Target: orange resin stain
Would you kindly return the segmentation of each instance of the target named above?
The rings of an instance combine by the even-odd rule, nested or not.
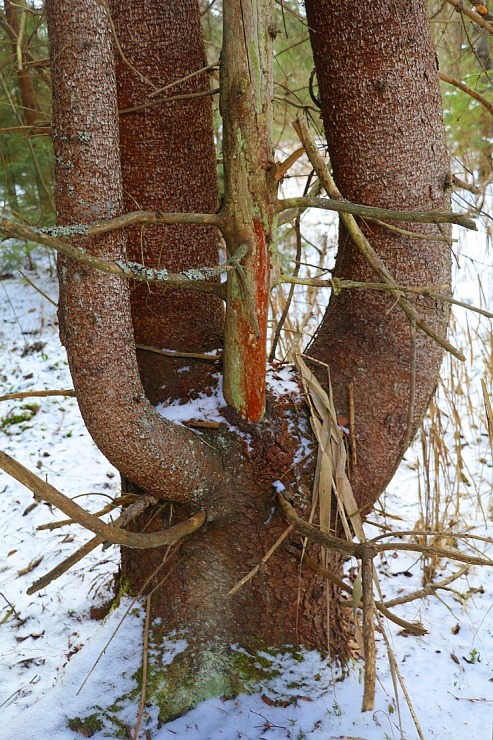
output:
[[[256,237],[256,246],[255,253],[247,258],[245,267],[250,271],[255,292],[253,297],[255,302],[257,319],[260,331],[260,337],[256,339],[248,311],[243,312],[243,319],[238,326],[238,340],[241,348],[240,353],[243,367],[240,384],[240,395],[244,402],[239,410],[242,415],[250,421],[255,422],[260,420],[264,414],[265,406],[266,342],[270,270],[269,257],[263,226],[258,219],[254,219],[253,225]]]

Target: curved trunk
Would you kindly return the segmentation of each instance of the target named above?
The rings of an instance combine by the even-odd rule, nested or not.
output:
[[[220,473],[220,459],[193,432],[172,425],[157,414],[145,397],[137,367],[127,281],[101,273],[62,257],[59,261],[59,315],[61,336],[65,346],[81,412],[89,432],[102,452],[116,467],[144,489],[158,496],[184,501],[193,498],[198,503],[205,491],[204,480],[212,482]],[[49,0],[46,4],[50,45],[53,91],[53,141],[55,157],[56,201],[59,225],[83,224],[120,215],[123,209],[112,37],[105,8],[96,0],[81,4],[76,1]],[[125,259],[125,237],[120,231],[77,242],[95,255],[111,260]],[[184,468],[175,465],[179,458]]]
[[[449,164],[445,142],[435,58],[430,39],[427,4],[421,0],[393,4],[385,0],[366,0],[349,8],[337,0],[305,0],[319,87],[323,119],[335,180],[344,197],[363,204],[393,208],[430,210],[445,206],[448,200]],[[354,383],[355,423],[358,463],[351,472],[351,480],[359,506],[371,506],[392,477],[410,439],[419,426],[435,388],[443,350],[418,329],[413,351],[409,321],[391,297],[375,291],[345,290],[339,295],[332,295],[326,315],[308,352],[330,365],[336,407],[344,425],[349,416],[348,400],[349,386]],[[401,225],[412,232],[440,237],[442,241],[424,240],[401,235],[372,222],[361,224],[364,233],[399,285],[450,284],[451,250],[444,238],[450,231],[434,225]],[[375,280],[374,274],[341,227],[334,276],[357,280]],[[417,311],[438,332],[445,336],[448,319],[448,308],[437,302],[420,296],[414,300]],[[410,390],[415,370],[415,394]]]

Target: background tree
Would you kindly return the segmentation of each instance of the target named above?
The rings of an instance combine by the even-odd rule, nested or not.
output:
[[[300,568],[302,543],[274,509],[273,481],[282,480],[299,514],[308,520],[317,506],[309,493],[316,473],[315,455],[294,464],[308,425],[308,412],[295,397],[281,399],[266,391],[265,370],[268,298],[277,213],[301,202],[280,204],[275,200],[278,179],[272,151],[272,45],[279,31],[271,0],[246,7],[240,0],[225,2],[221,86],[223,195],[218,211],[211,101],[198,4],[194,1],[111,3],[47,0],[53,94],[53,138],[58,228],[52,235],[71,240],[87,254],[113,264],[112,276],[66,257],[60,257],[60,324],[81,411],[95,443],[124,476],[126,492],[149,494],[157,501],[134,525],[140,531],[159,532],[205,509],[208,523],[176,547],[123,551],[122,572],[134,591],[153,589],[153,607],[164,632],[186,629],[190,648],[175,665],[161,705],[164,718],[183,711],[211,693],[231,694],[241,689],[246,676],[229,646],[237,642],[252,651],[262,645],[304,644],[324,650],[329,626],[331,652],[343,660],[347,657],[346,623],[341,610],[335,587],[306,565],[309,560],[323,565],[333,580],[342,574],[342,555],[308,545]],[[434,57],[423,2],[402,6],[364,2],[351,17],[333,2],[307,3],[322,109],[336,179],[345,197],[377,205],[429,211],[446,203],[447,169]],[[359,464],[350,472],[360,508],[371,506],[390,477],[423,414],[436,380],[441,350],[419,333],[391,300],[362,291],[333,298],[310,354],[330,364],[338,414],[348,415],[348,387],[355,388]],[[398,283],[448,283],[449,255],[446,230],[408,223],[405,228],[433,240],[388,231],[373,221],[363,229]],[[219,367],[190,356],[167,358],[140,348],[137,361],[136,344],[202,355],[215,348],[218,361],[221,341],[225,394],[224,425],[198,433],[169,423],[153,409],[156,403],[212,390]],[[220,240],[230,261],[226,292],[218,282],[202,281],[200,295],[155,282],[164,273],[216,264]],[[371,280],[375,278],[341,231],[336,276]],[[442,337],[447,314],[442,305],[424,297],[411,306]],[[109,230],[103,224],[129,210],[147,211],[131,229]],[[137,261],[145,280],[130,282],[120,265]],[[262,558],[283,536],[285,541],[264,564]],[[225,331],[222,337],[223,312],[217,296],[226,299]],[[317,522],[327,530],[328,503]],[[231,594],[242,578],[256,569],[254,576]],[[98,236],[82,235],[97,222]],[[331,530],[340,534],[340,525],[332,515]],[[284,124],[276,117],[279,138]]]

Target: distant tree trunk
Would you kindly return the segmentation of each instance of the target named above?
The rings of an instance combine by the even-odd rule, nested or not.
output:
[[[33,83],[25,65],[24,55],[22,59],[23,63],[21,70],[17,66],[17,40],[19,32],[18,6],[10,0],[4,0],[5,14],[8,25],[7,31],[11,41],[17,75],[21,97],[22,108],[22,113],[25,124],[30,126],[36,124],[39,110]]]
[[[350,7],[338,0],[305,0],[320,94],[323,119],[335,181],[346,199],[366,204],[393,208],[431,210],[448,204],[449,161],[446,147],[434,51],[431,45],[426,1],[392,2],[385,0],[365,0]],[[358,464],[351,472],[351,479],[359,505],[365,507],[373,503],[393,476],[410,436],[415,434],[436,386],[443,350],[417,328],[415,360],[411,351],[409,322],[392,297],[373,291],[347,290],[332,296],[326,315],[308,352],[330,364],[336,407],[346,426],[348,414],[348,386],[354,382]],[[412,239],[371,222],[360,224],[369,240],[398,283],[414,285],[450,284],[451,249],[447,242]],[[341,226],[334,276],[357,280],[375,280],[375,276]],[[420,297],[415,300],[416,309],[440,334],[445,335],[449,312],[443,304]],[[441,226],[400,225],[407,230],[440,237],[451,233]],[[412,367],[416,369],[416,386],[411,423],[407,429]]]
[[[20,109],[22,113],[21,122],[33,127],[37,122],[39,113],[39,108],[36,91],[26,65],[26,55],[22,53],[22,65],[19,70],[17,59],[17,41],[19,34],[19,27],[18,6],[10,0],[4,0],[6,24],[5,28],[11,41],[14,64],[16,70],[21,102]],[[33,138],[29,143],[34,165],[34,178],[39,201],[42,210],[47,207],[50,200],[50,193],[43,179],[37,155],[37,144]]]

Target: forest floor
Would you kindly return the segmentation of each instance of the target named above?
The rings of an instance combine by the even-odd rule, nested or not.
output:
[[[134,737],[140,698],[139,672],[143,657],[144,605],[123,597],[103,622],[91,618],[91,609],[108,599],[118,562],[118,548],[97,549],[60,578],[30,597],[25,589],[90,538],[80,526],[38,531],[38,526],[64,518],[53,507],[35,501],[32,494],[5,474],[0,475],[0,740],[74,740],[81,737]],[[410,450],[371,519],[368,536],[375,536],[384,524],[396,531],[415,530],[414,542],[425,525],[442,531],[441,545],[458,545],[465,553],[493,556],[492,544],[456,535],[491,536],[493,515],[492,456],[480,383],[482,377],[491,395],[493,342],[488,322],[458,308],[454,333],[462,346],[473,337],[465,370],[448,359],[444,366],[445,382],[423,432]],[[231,700],[211,699],[181,718],[159,728],[156,708],[146,705],[138,738],[258,739],[307,738],[376,740],[420,737],[400,688],[395,694],[386,645],[377,632],[377,687],[374,711],[361,714],[363,666],[355,660],[345,681],[315,654],[304,654],[302,661],[286,654],[272,659],[279,675],[264,682],[256,693]],[[436,595],[411,601],[393,609],[403,619],[421,622],[429,632],[423,637],[413,637],[386,620],[385,628],[424,738],[491,740],[493,731],[493,567],[473,567]],[[97,450],[85,430],[75,399],[59,396],[3,402],[0,407],[0,448],[90,510],[95,512],[118,494],[119,476]],[[55,308],[15,273],[0,275],[0,393],[72,387],[65,354],[59,342]],[[409,594],[422,588],[423,563],[418,554],[399,551],[378,559],[377,567],[385,600]],[[492,306],[491,256],[480,250],[468,263],[459,288],[462,300]],[[56,280],[42,267],[27,274],[46,293],[56,300]],[[461,566],[446,560],[427,564],[436,583]],[[169,641],[168,660],[179,650],[179,641]]]

